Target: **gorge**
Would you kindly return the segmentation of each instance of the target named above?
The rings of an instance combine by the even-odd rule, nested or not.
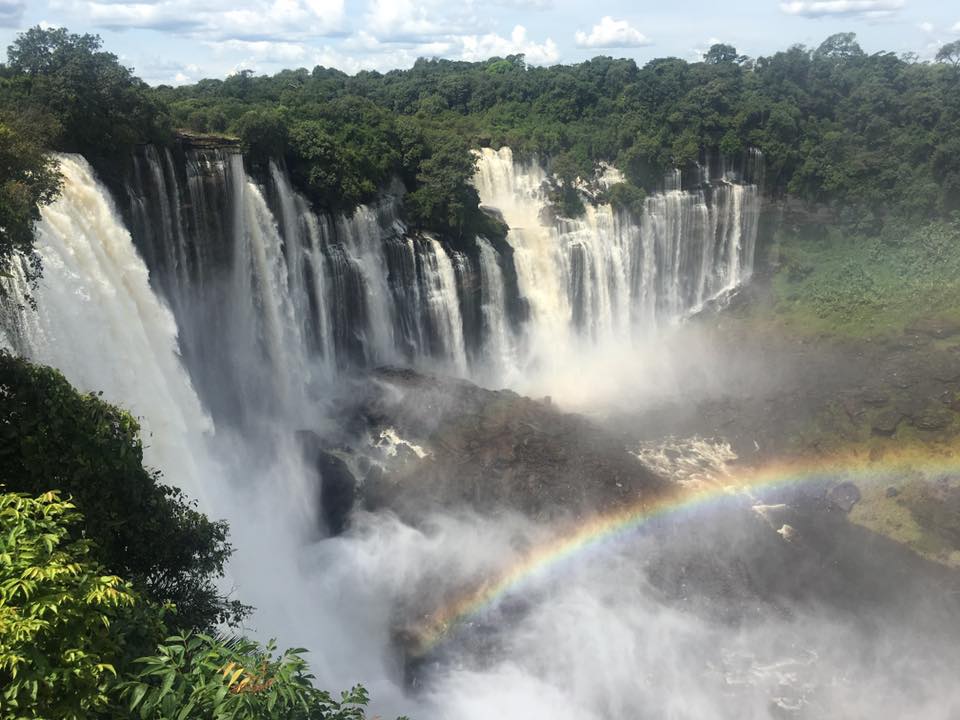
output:
[[[555,717],[618,716],[641,708],[725,717],[809,714],[817,708],[904,701],[899,690],[877,693],[876,679],[851,666],[840,697],[824,682],[844,656],[822,657],[840,631],[858,648],[864,641],[853,627],[841,631],[809,611],[783,625],[765,610],[738,632],[724,626],[745,602],[775,605],[807,583],[819,601],[835,603],[840,581],[800,559],[748,504],[729,507],[698,532],[683,517],[607,550],[601,561],[528,581],[520,595],[469,621],[423,658],[423,615],[443,597],[522,557],[523,549],[546,541],[576,508],[615,507],[630,498],[664,491],[652,472],[673,476],[672,466],[654,462],[649,470],[624,452],[617,437],[563,420],[550,406],[525,405],[514,395],[412,381],[371,371],[384,364],[468,378],[487,386],[543,389],[563,400],[553,362],[589,372],[589,352],[647,355],[661,332],[751,279],[762,199],[758,188],[730,170],[704,172],[696,187],[681,189],[679,180],[646,200],[640,219],[598,204],[578,220],[551,218],[541,188],[548,177],[536,164],[515,162],[508,148],[480,152],[476,181],[484,206],[500,214],[510,228],[505,240],[478,238],[472,247],[407,232],[400,218],[398,193],[341,218],[315,213],[275,161],[256,180],[233,147],[161,150],[148,146],[134,154],[123,196],[112,195],[83,158],[62,155],[65,190],[37,227],[45,271],[33,311],[15,280],[4,318],[4,342],[31,359],[60,367],[77,387],[97,389],[143,418],[148,460],[200,500],[205,511],[229,518],[238,549],[228,579],[259,609],[253,627],[267,621],[285,640],[328,649],[314,661],[322,682],[347,686],[359,672],[388,712],[485,717],[496,685],[508,717],[548,711]],[[808,543],[801,558],[823,543],[849,545],[841,574],[863,566],[858,542],[833,526],[825,536],[802,498],[780,506]],[[346,471],[355,494],[334,524],[310,454],[301,452],[302,430],[320,433],[321,475]],[[720,480],[726,471],[723,451],[710,461],[709,443],[673,452]],[[615,669],[636,652],[647,653],[648,681],[638,685]],[[592,654],[573,649],[586,641],[623,656],[606,661],[604,682],[588,666]],[[882,582],[873,612],[917,598]],[[581,626],[590,638],[573,633],[535,641],[539,624]],[[380,388],[356,410],[343,410],[344,396],[368,396],[364,382]],[[690,568],[681,582],[676,570],[709,555],[711,570]],[[474,416],[481,424],[460,440],[453,427]],[[514,443],[546,443],[541,456],[512,448]],[[708,674],[684,669],[704,652]],[[921,597],[936,574],[911,579]],[[783,578],[767,566],[777,557],[791,568]],[[322,541],[324,522],[348,533]],[[563,689],[573,678],[592,678],[586,686]],[[730,548],[716,556],[716,532]],[[618,599],[608,593],[619,586],[633,588]],[[608,682],[610,700],[595,695]],[[769,587],[749,589],[758,577]]]
[[[357,720],[400,716],[420,720],[688,718],[771,720],[845,717],[951,719],[960,714],[954,671],[960,664],[960,235],[956,76],[947,64],[861,51],[851,33],[755,59],[717,43],[698,61],[597,58],[574,65],[533,66],[519,54],[477,62],[420,58],[410,69],[348,74],[324,66],[151,88],[90,37],[39,26],[18,36],[0,70],[0,382],[0,720],[26,716],[160,720]],[[65,579],[112,588],[34,595],[33,584]],[[37,611],[39,623],[7,624],[10,611]],[[79,603],[90,623],[61,628]],[[93,646],[83,673],[75,648]]]

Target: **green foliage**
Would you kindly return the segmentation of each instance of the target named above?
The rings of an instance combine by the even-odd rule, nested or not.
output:
[[[255,108],[243,114],[237,124],[237,131],[242,143],[243,151],[256,158],[281,157],[285,150],[287,138],[287,128],[280,112],[272,108]],[[196,120],[196,114],[191,116]]]
[[[34,248],[34,226],[40,218],[40,207],[51,203],[59,193],[61,180],[57,161],[45,151],[47,136],[41,123],[31,123],[28,116],[17,116],[0,110],[0,277],[12,271],[11,263],[23,258],[28,281],[35,281],[41,273],[40,259]]]
[[[934,308],[942,315],[960,317],[960,224],[956,221],[938,221],[915,227],[903,222],[890,223],[878,234],[849,236],[833,228],[820,234],[780,234],[781,269],[773,282],[778,297],[777,312],[803,329],[864,335],[898,331]]]
[[[740,58],[735,47],[727,44],[713,44],[705,54],[702,61],[707,64],[713,64],[732,63],[737,62]]]
[[[66,720],[85,720],[108,706],[110,688],[126,655],[129,632],[140,633],[159,626],[159,615],[139,600],[130,584],[106,572],[95,560],[88,540],[75,540],[71,529],[81,521],[72,503],[61,501],[56,492],[46,493],[36,498],[19,493],[0,493],[0,719],[55,718]]]
[[[947,63],[951,65],[955,68],[960,68],[960,40],[956,40],[942,46],[938,51],[935,58],[937,62]]]
[[[222,595],[215,584],[231,551],[225,523],[209,521],[178,489],[161,484],[157,473],[144,470],[139,425],[130,414],[91,395],[80,394],[54,369],[36,366],[0,350],[0,484],[9,490],[37,495],[55,488],[70,495],[85,517],[73,530],[73,538],[85,537],[96,543],[96,557],[108,570],[133,582],[147,597],[160,604],[172,603],[177,611],[169,621],[178,628],[203,628],[242,617],[246,608]]]
[[[139,598],[132,584],[106,572],[95,560],[96,548],[88,539],[73,539],[83,520],[72,503],[62,501],[55,491],[36,498],[20,493],[0,493],[0,720],[48,719],[83,720],[93,717],[138,718],[142,720],[364,720],[368,695],[359,685],[337,699],[315,687],[301,648],[277,654],[273,642],[264,647],[243,637],[223,640],[204,634],[186,633],[153,645],[163,629],[161,609]],[[134,660],[136,651],[148,653]]]
[[[615,209],[623,210],[637,217],[641,216],[645,207],[646,194],[643,190],[630,183],[624,182],[613,184],[608,190],[607,193],[608,200]]]
[[[470,183],[476,169],[476,157],[470,153],[464,142],[452,137],[431,148],[428,156],[420,162],[417,177],[418,187],[408,196],[406,205],[410,218],[415,226],[438,230],[457,240],[463,237],[465,226],[471,220],[477,221],[479,199],[476,191]]]
[[[0,85],[0,102],[9,107],[49,116],[60,130],[52,141],[57,149],[81,152],[91,157],[112,155],[124,151],[137,142],[161,141],[168,136],[167,119],[162,106],[156,103],[147,85],[134,76],[131,70],[121,65],[116,56],[101,49],[99,36],[70,34],[65,28],[47,29],[36,26],[19,35],[8,49],[7,81]]]
[[[63,128],[55,147],[88,148],[100,154],[135,137],[146,140],[161,135],[168,122],[191,131],[238,134],[254,160],[284,159],[297,185],[321,208],[348,212],[399,177],[409,193],[406,211],[415,227],[461,239],[484,222],[470,180],[473,147],[509,145],[519,157],[537,156],[562,170],[554,200],[561,215],[577,215],[582,204],[571,177],[590,177],[598,161],[614,162],[630,183],[648,193],[662,188],[665,171],[723,157],[736,163],[750,147],[763,151],[765,192],[829,205],[846,232],[877,230],[892,218],[946,217],[960,206],[960,179],[953,142],[960,134],[960,53],[955,42],[942,47],[936,63],[921,63],[889,53],[865,54],[852,33],[836,33],[814,49],[798,46],[751,61],[726,44],[713,45],[699,64],[675,58],[656,59],[639,68],[633,60],[598,57],[580,64],[544,68],[527,66],[520,55],[474,63],[419,59],[410,70],[350,75],[328,68],[287,70],[268,77],[244,71],[223,80],[204,80],[192,86],[147,89],[92,37],[36,28],[19,37],[0,76],[0,99],[12,105],[39,107]]]
[[[121,685],[122,700],[129,711],[143,720],[218,720],[225,717],[234,720],[363,720],[368,697],[364,689],[358,685],[335,701],[329,693],[315,688],[301,649],[290,649],[276,656],[273,642],[264,647],[244,638],[221,640],[201,633],[170,637],[159,648],[157,654],[139,659],[140,670],[134,678]]]

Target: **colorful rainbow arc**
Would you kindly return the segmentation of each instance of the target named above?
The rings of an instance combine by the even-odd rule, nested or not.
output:
[[[467,618],[495,604],[504,596],[516,590],[531,576],[557,567],[587,550],[622,538],[644,526],[652,519],[701,508],[724,497],[825,479],[864,480],[877,479],[912,471],[935,473],[960,472],[960,459],[956,454],[960,447],[945,447],[934,450],[929,445],[912,448],[891,449],[880,459],[872,460],[864,453],[855,452],[818,459],[799,458],[771,463],[730,478],[723,484],[712,485],[654,500],[643,500],[608,513],[592,516],[569,533],[557,537],[525,553],[520,559],[497,576],[442,605],[413,630],[417,646],[413,654],[419,656],[426,654],[448,633]]]

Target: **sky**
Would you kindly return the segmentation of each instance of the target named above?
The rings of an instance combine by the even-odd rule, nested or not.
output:
[[[221,78],[245,68],[268,74],[284,68],[327,66],[353,73],[365,69],[385,70],[410,67],[419,56],[473,60],[524,52],[528,63],[542,65],[577,62],[599,55],[634,58],[641,64],[653,58],[673,56],[695,61],[714,42],[732,43],[742,55],[765,55],[798,43],[815,46],[832,33],[854,31],[865,51],[915,52],[921,59],[931,59],[942,44],[960,38],[960,3],[949,0],[745,0],[740,2],[613,0],[578,2],[559,0],[0,0],[0,43],[6,48],[21,30],[40,24],[101,35],[105,46],[150,84],[185,84],[206,77]]]

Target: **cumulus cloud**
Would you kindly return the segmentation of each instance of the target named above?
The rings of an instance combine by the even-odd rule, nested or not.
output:
[[[180,85],[199,80],[203,75],[203,70],[199,65],[181,62],[167,58],[152,57],[147,59],[138,65],[138,74],[147,82],[154,85],[162,84],[175,85]]]
[[[503,7],[522,9],[539,10],[549,9],[553,7],[553,0],[492,0],[492,4]]]
[[[960,21],[959,21],[951,27],[951,31],[956,33],[960,33]]]
[[[26,0],[0,0],[0,27],[19,27],[26,7]]]
[[[448,23],[453,18],[443,17],[438,8],[432,8],[429,4],[415,3],[410,0],[373,0],[366,15],[367,27],[381,40],[412,40],[431,37],[447,32],[456,32],[458,23],[455,21]]]
[[[793,0],[781,3],[781,10],[788,14],[814,18],[832,16],[884,17],[893,14],[904,6],[904,0]]]
[[[585,48],[621,48],[638,47],[650,44],[649,39],[625,20],[615,20],[610,16],[604,16],[598,24],[594,26],[589,34],[582,31],[576,32],[575,37],[577,46]]]
[[[556,62],[559,58],[559,51],[554,41],[549,38],[542,43],[538,43],[528,38],[526,28],[518,24],[513,30],[509,38],[505,38],[495,33],[490,33],[482,35],[463,36],[458,39],[462,46],[461,59],[472,61],[484,60],[494,56],[504,56],[516,54],[524,54],[527,62],[536,65],[545,65]]]
[[[237,53],[246,55],[250,59],[244,67],[252,67],[258,63],[283,64],[289,66],[303,63],[309,54],[306,46],[300,43],[279,41],[230,39],[222,42],[210,43],[211,48],[219,53]]]
[[[917,26],[923,33],[930,34],[934,32],[935,28],[934,24],[927,21],[919,22]]]
[[[247,39],[251,41],[293,39],[316,35],[328,35],[341,33],[344,16],[344,0],[201,0],[155,0],[151,2],[105,1],[78,0],[71,4],[75,12],[97,27],[114,30],[135,29],[147,29],[174,33],[209,40]]]

